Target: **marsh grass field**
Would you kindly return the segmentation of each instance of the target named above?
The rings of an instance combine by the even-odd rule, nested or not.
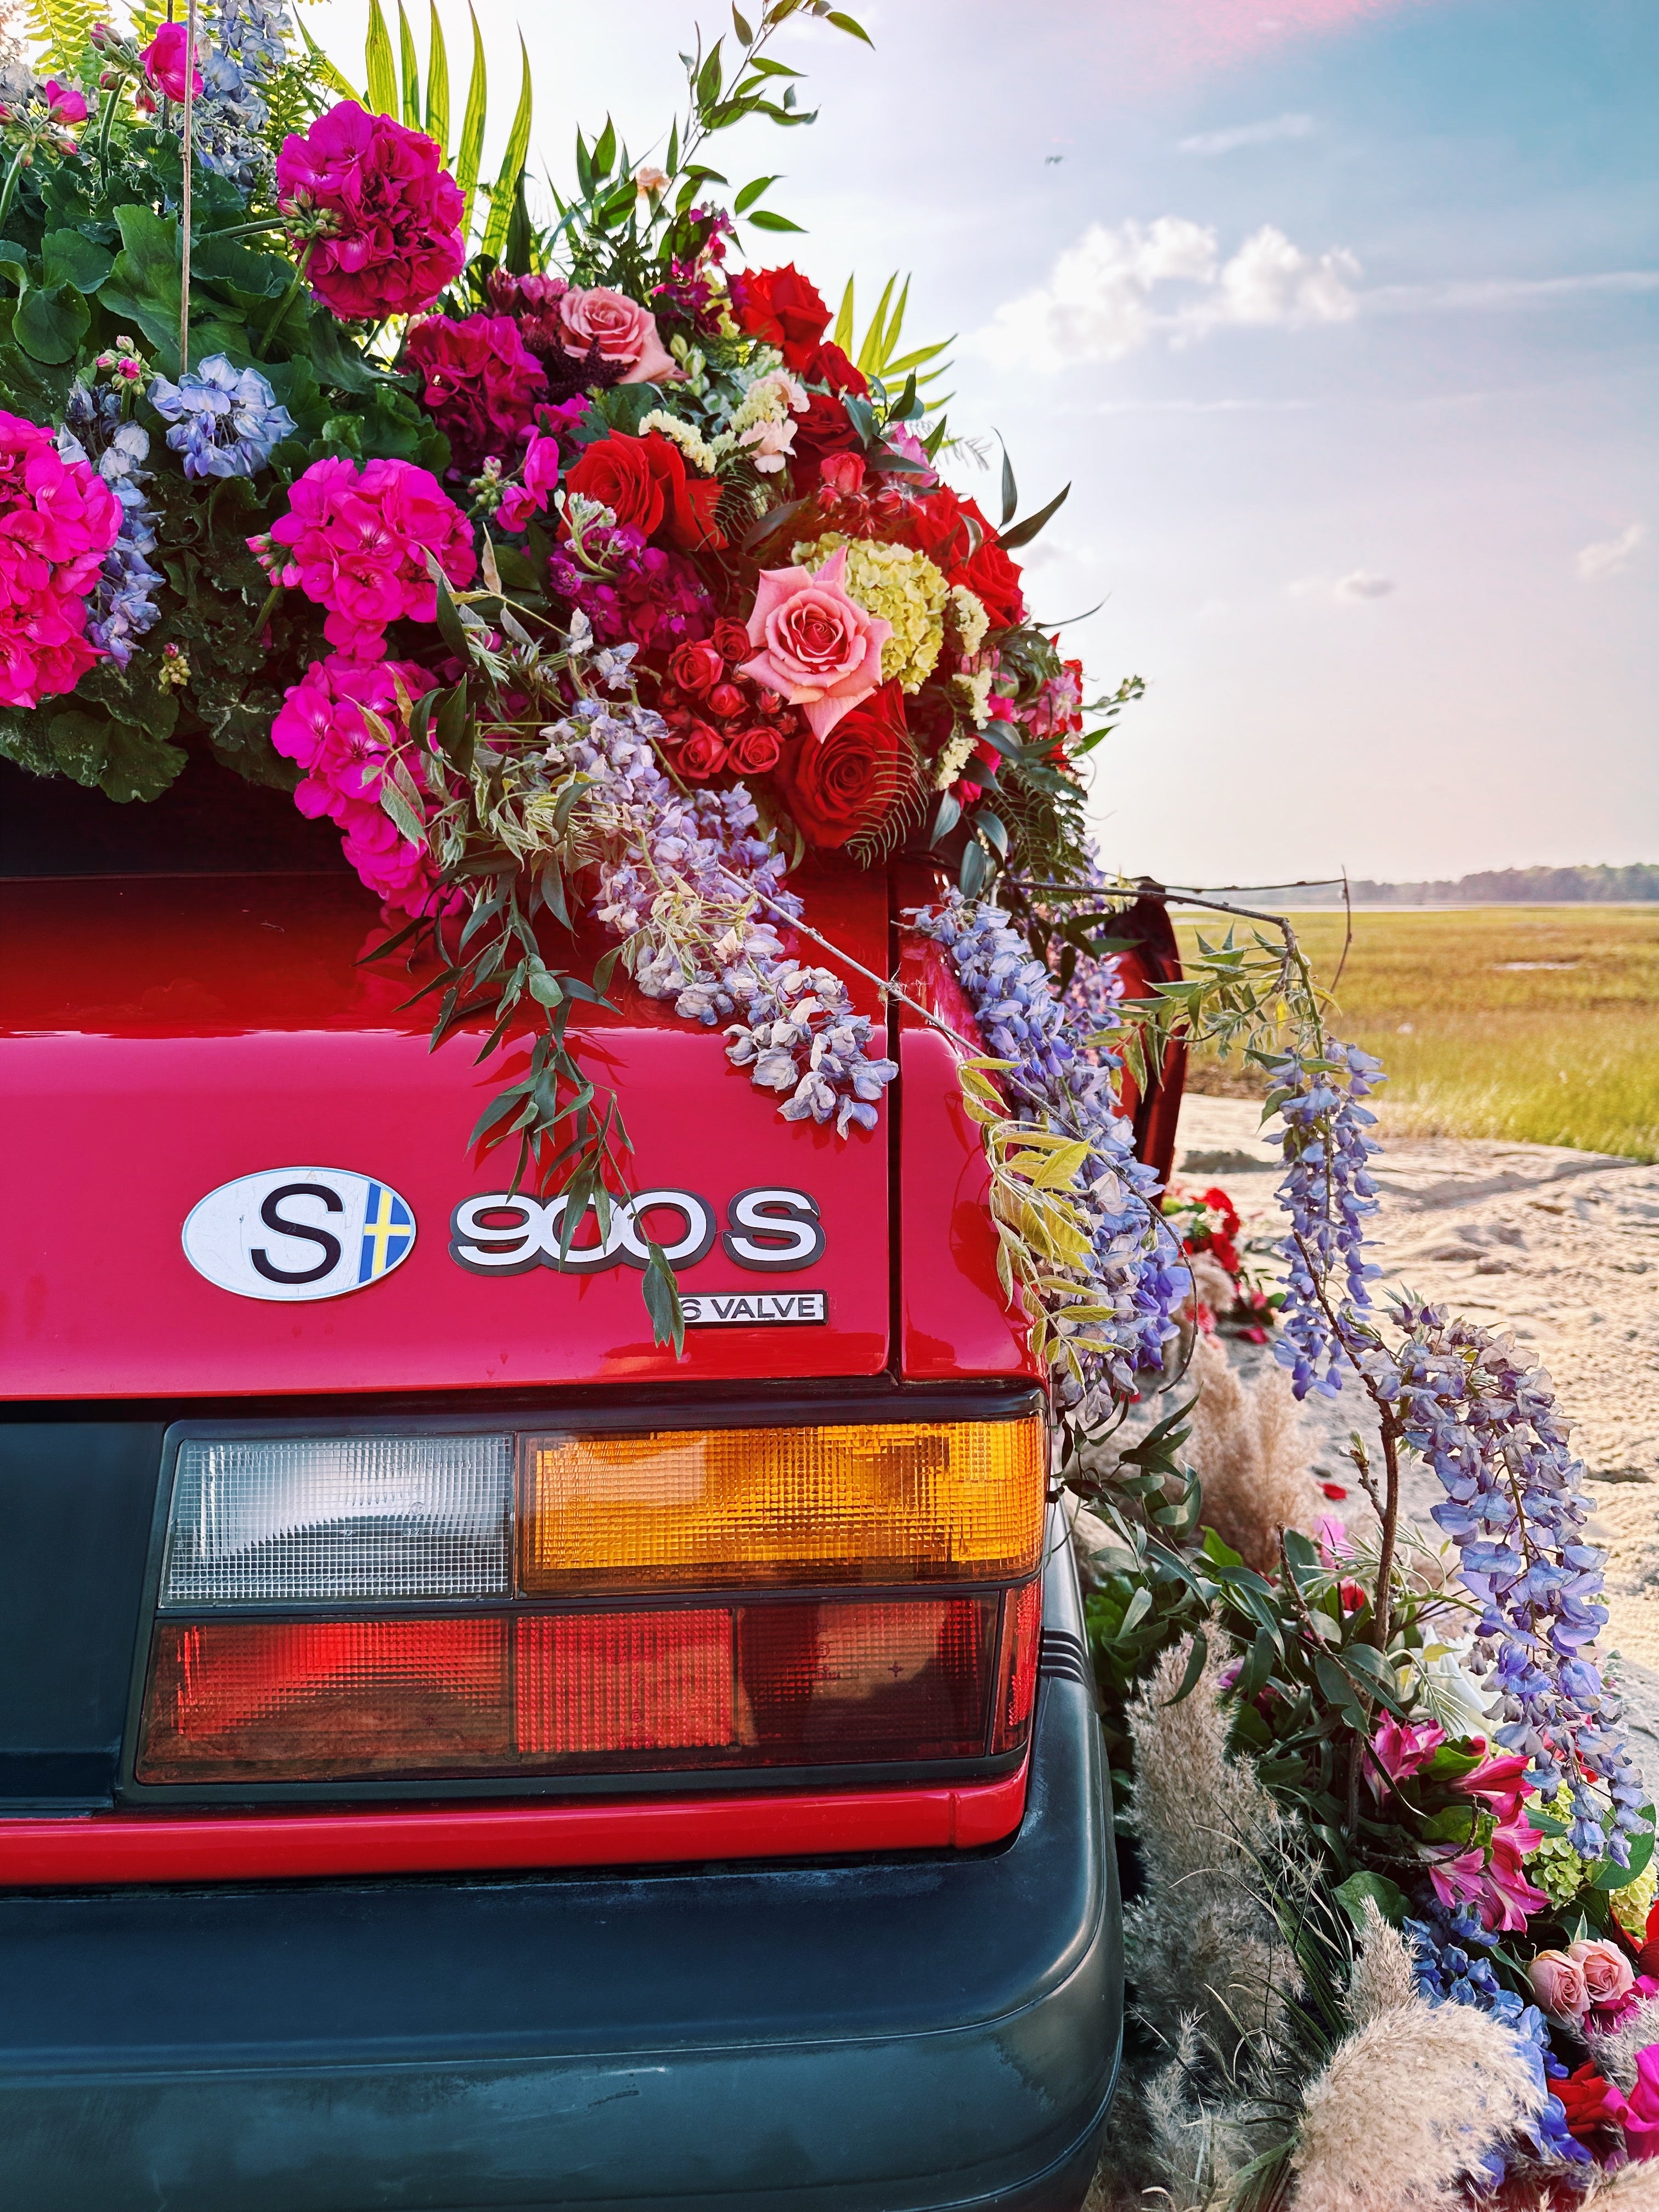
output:
[[[1583,905],[1357,912],[1352,945],[1337,991],[1336,1033],[1379,1056],[1388,1071],[1385,1122],[1402,1133],[1512,1139],[1566,1146],[1650,1162],[1659,1159],[1659,906]],[[1290,917],[1322,984],[1335,976],[1345,932],[1341,912],[1309,911]],[[1188,1078],[1195,1091],[1246,1095],[1261,1088],[1238,1062],[1200,1056]],[[1225,933],[1225,917],[1209,915],[1176,919],[1184,952],[1200,933],[1214,944]]]

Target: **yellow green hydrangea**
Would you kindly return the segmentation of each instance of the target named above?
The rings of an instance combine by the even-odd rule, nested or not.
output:
[[[903,691],[915,693],[934,669],[944,645],[945,610],[950,592],[944,574],[927,556],[902,546],[848,538],[836,532],[793,546],[795,563],[816,571],[838,548],[847,547],[846,587],[848,596],[871,615],[890,624],[891,635],[883,649],[882,671],[884,681],[898,680]]]
[[[1589,1869],[1565,1835],[1546,1837],[1525,1861],[1528,1876],[1559,1911],[1566,1908],[1587,1885]],[[1626,1935],[1638,1943],[1644,1938],[1647,1917],[1659,1891],[1659,1867],[1652,1862],[1634,1881],[1609,1893],[1609,1900],[1615,1918]],[[1565,1784],[1543,1809],[1564,1825],[1573,1818],[1571,1790]]]

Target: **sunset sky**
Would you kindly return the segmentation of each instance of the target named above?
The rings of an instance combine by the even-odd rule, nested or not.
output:
[[[1395,878],[1509,865],[1659,860],[1659,18],[1648,0],[851,0],[877,51],[815,24],[788,33],[776,52],[807,71],[818,125],[787,135],[752,127],[723,143],[730,180],[787,171],[773,202],[809,230],[799,240],[749,235],[754,261],[794,258],[832,300],[850,271],[867,307],[891,269],[910,271],[915,337],[955,336],[951,425],[988,446],[1006,437],[1028,508],[1071,481],[1070,502],[1030,551],[1030,592],[1046,620],[1106,605],[1067,635],[1101,686],[1138,671],[1150,688],[1097,769],[1094,805],[1104,861],[1190,884],[1352,872]],[[728,27],[725,15],[685,0],[607,0],[605,6],[519,10],[537,83],[533,169],[568,179],[573,125],[612,112],[640,157],[665,133],[690,24]],[[514,9],[481,0],[498,143],[517,88]],[[307,19],[356,80],[366,10],[358,0],[325,0]],[[446,0],[453,58],[465,12]]]

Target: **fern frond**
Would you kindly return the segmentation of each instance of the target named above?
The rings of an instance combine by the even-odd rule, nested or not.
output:
[[[25,19],[27,36],[39,45],[40,58],[49,74],[68,76],[81,74],[90,44],[90,31],[104,13],[94,0],[30,0]]]

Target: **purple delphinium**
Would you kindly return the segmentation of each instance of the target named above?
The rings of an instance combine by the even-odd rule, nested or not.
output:
[[[128,666],[135,644],[161,617],[152,593],[165,580],[148,558],[157,544],[153,516],[143,489],[151,474],[143,465],[149,454],[149,436],[142,426],[124,417],[123,395],[114,386],[88,385],[77,380],[70,387],[58,447],[66,458],[90,461],[121,501],[122,524],[88,603],[87,635],[93,646],[107,653],[119,669]]]
[[[1583,1858],[1629,1864],[1628,1834],[1641,1828],[1646,1796],[1617,1727],[1620,1707],[1587,1651],[1606,1624],[1601,1552],[1584,1540],[1589,1506],[1547,1374],[1520,1361],[1512,1341],[1407,1296],[1393,1306],[1397,1341],[1384,1341],[1366,1285],[1381,1272],[1365,1258],[1364,1219],[1378,1205],[1369,1170],[1374,1118],[1360,1103],[1382,1078],[1376,1060],[1328,1038],[1319,1054],[1288,1054],[1268,1065],[1274,1085],[1267,1107],[1283,1120],[1286,1174],[1278,1190],[1292,1231],[1279,1247],[1290,1278],[1277,1356],[1291,1369],[1296,1394],[1340,1392],[1345,1371],[1356,1371],[1392,1434],[1432,1469],[1444,1493],[1431,1517],[1459,1548],[1462,1580],[1481,1607],[1474,1648],[1485,1685],[1502,1704],[1498,1742],[1530,1759],[1529,1783],[1547,1799],[1566,1782],[1573,1799],[1571,1844]],[[1599,1805],[1590,1780],[1604,1784],[1610,1808]]]
[[[1340,1320],[1345,1309],[1359,1314],[1370,1304],[1366,1285],[1381,1271],[1365,1261],[1364,1219],[1378,1207],[1368,1164],[1377,1146],[1367,1133],[1376,1118],[1361,1103],[1384,1078],[1379,1062],[1357,1048],[1327,1040],[1320,1054],[1289,1052],[1268,1062],[1269,1092],[1265,1112],[1281,1118],[1285,1173],[1277,1194],[1291,1220],[1292,1232],[1276,1248],[1286,1267],[1287,1291],[1273,1347],[1275,1359],[1291,1370],[1295,1395],[1339,1394],[1349,1357],[1318,1293],[1335,1304]],[[1342,1288],[1333,1288],[1340,1271]]]
[[[1133,1126],[1119,1109],[1113,1081],[1121,1058],[1098,1041],[1097,1032],[1115,1019],[1108,983],[1090,978],[1063,1000],[1046,964],[1032,957],[1025,939],[1000,909],[952,897],[943,908],[921,910],[914,918],[917,927],[945,947],[976,1018],[988,1053],[1013,1065],[1006,1084],[1012,1118],[1036,1125],[1045,1115],[1053,1129],[1091,1146],[1078,1182],[1093,1226],[1088,1270],[1095,1298],[1113,1309],[1109,1317],[1089,1323],[1090,1334],[1108,1340],[1110,1351],[1085,1357],[1085,1386],[1066,1376],[1056,1384],[1063,1401],[1074,1406],[1100,1386],[1121,1398],[1133,1395],[1140,1375],[1163,1370],[1164,1347],[1175,1333],[1174,1314],[1190,1287],[1176,1241],[1158,1212],[1158,1182],[1153,1171],[1134,1157]],[[1085,1050],[1081,1039],[1093,1033],[1097,1042]]]
[[[193,478],[251,477],[269,463],[274,446],[296,428],[293,416],[278,403],[268,380],[252,366],[238,371],[225,355],[210,356],[175,383],[160,375],[150,380],[145,398],[168,424],[167,445],[181,457],[185,475]]]

